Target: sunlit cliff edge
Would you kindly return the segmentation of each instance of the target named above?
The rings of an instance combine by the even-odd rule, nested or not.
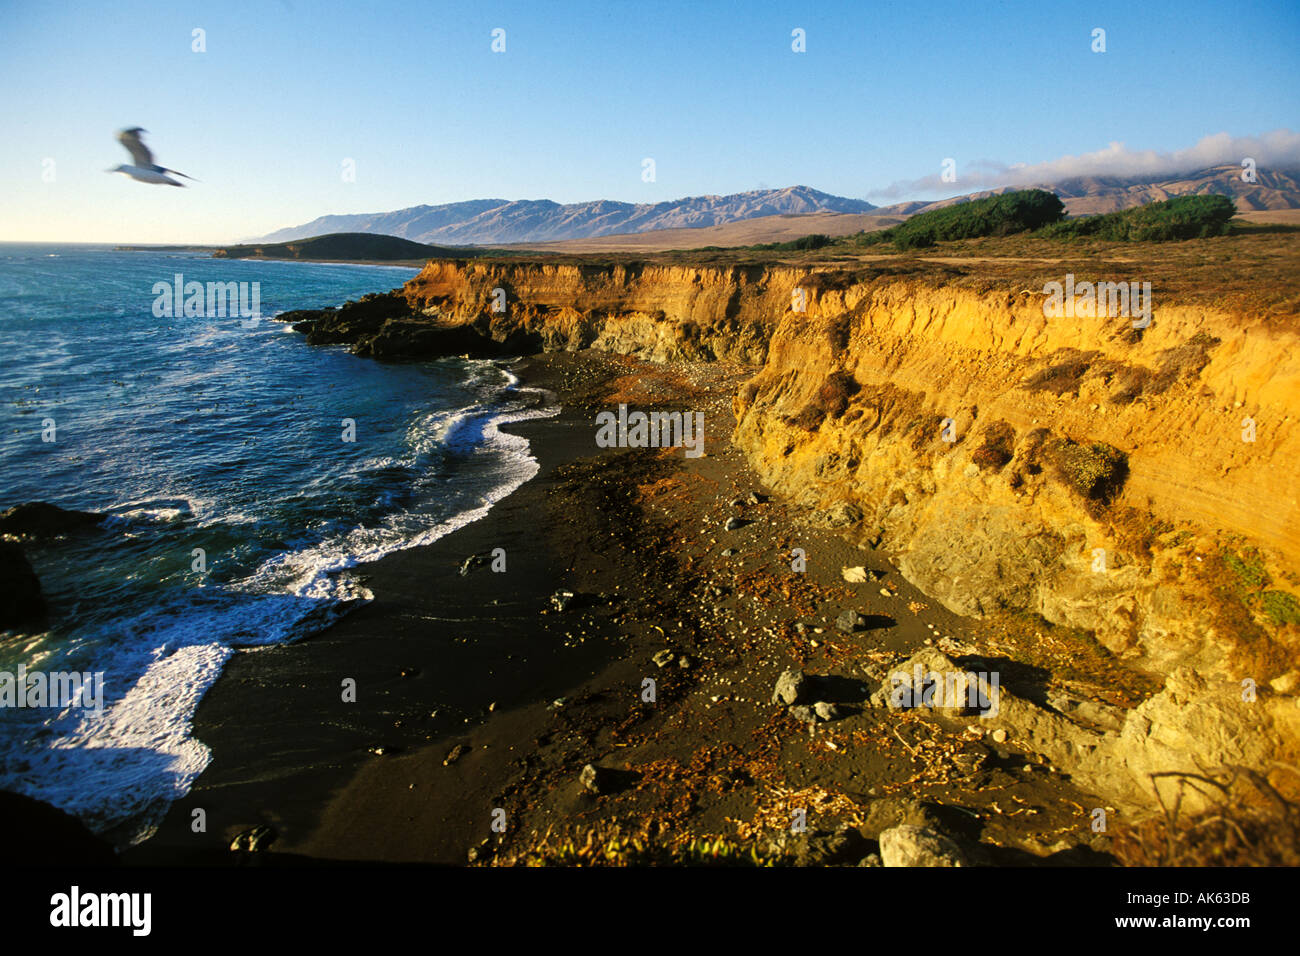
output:
[[[1237,297],[1220,305],[1205,296],[1156,294],[1149,327],[1135,329],[1133,317],[1046,317],[1041,282],[948,283],[932,272],[817,263],[715,264],[433,260],[402,289],[336,310],[287,316],[316,343],[345,342],[378,359],[594,348],[654,360],[727,360],[751,364],[755,373],[734,397],[735,424],[729,435],[766,485],[809,509],[837,509],[852,540],[888,550],[907,579],[955,612],[972,617],[1021,610],[1088,632],[1125,663],[1164,682],[1164,690],[1127,713],[1069,714],[1061,708],[1015,701],[1003,718],[1022,738],[1119,803],[1148,806],[1176,786],[1191,809],[1206,795],[1190,777],[1242,767],[1267,776],[1282,793],[1295,794],[1300,776],[1278,763],[1296,764],[1300,742],[1300,631],[1294,594],[1300,593],[1299,366],[1296,317]]]

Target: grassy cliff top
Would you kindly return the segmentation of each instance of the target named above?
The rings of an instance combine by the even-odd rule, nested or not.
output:
[[[1115,241],[1090,236],[1057,238],[1032,233],[943,241],[922,249],[899,250],[888,244],[862,246],[845,239],[808,249],[749,247],[680,250],[644,254],[600,253],[568,254],[523,252],[494,256],[493,262],[558,262],[593,266],[637,263],[702,267],[777,265],[836,270],[866,282],[895,278],[962,287],[977,292],[1041,291],[1045,282],[1061,282],[1069,272],[1079,281],[1151,282],[1157,309],[1162,301],[1252,312],[1300,326],[1300,227],[1236,224],[1233,234],[1176,241]]]

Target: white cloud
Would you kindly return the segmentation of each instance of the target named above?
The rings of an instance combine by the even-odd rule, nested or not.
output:
[[[1076,156],[1065,156],[1047,162],[1031,164],[981,160],[965,164],[958,162],[958,179],[955,184],[942,182],[939,172],[916,180],[896,182],[883,189],[869,193],[871,197],[906,198],[919,194],[956,195],[955,188],[964,193],[1005,186],[1047,184],[1082,176],[1105,176],[1128,177],[1171,175],[1227,164],[1238,165],[1246,157],[1254,158],[1259,168],[1300,169],[1300,134],[1280,128],[1257,137],[1234,137],[1225,132],[1207,136],[1189,148],[1168,152],[1130,150],[1123,143],[1113,142],[1103,149]]]

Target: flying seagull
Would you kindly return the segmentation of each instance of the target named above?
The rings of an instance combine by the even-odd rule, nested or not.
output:
[[[121,130],[116,139],[128,150],[133,159],[135,165],[119,165],[108,172],[121,172],[139,181],[152,184],[166,184],[184,188],[184,184],[180,183],[165,174],[169,173],[189,179],[193,178],[174,170],[154,164],[152,152],[141,141],[140,134],[147,131],[138,127]]]

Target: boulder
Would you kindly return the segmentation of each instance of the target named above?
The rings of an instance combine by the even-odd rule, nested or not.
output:
[[[805,523],[817,527],[829,529],[836,529],[849,527],[862,521],[864,516],[862,510],[855,505],[845,502],[841,502],[831,507],[816,511],[807,516]]]
[[[492,552],[484,552],[471,555],[464,559],[459,568],[459,574],[466,577],[472,570],[490,563],[493,557]]]
[[[813,706],[813,710],[818,719],[825,721],[830,721],[840,718],[840,713],[837,707],[834,703],[822,701],[818,701]]]
[[[905,824],[883,831],[879,839],[881,859],[885,867],[961,867],[967,865],[965,854],[957,844],[936,830],[929,828]]]
[[[608,775],[601,769],[590,763],[584,766],[579,777],[579,781],[585,790],[595,795],[601,794],[608,784]]]
[[[801,670],[793,669],[787,669],[781,673],[776,682],[772,698],[772,703],[790,706],[802,703],[806,697],[809,687],[808,679]]]
[[[46,607],[39,581],[21,548],[14,543],[0,542],[0,630],[5,630],[40,624],[45,615]]]
[[[243,852],[256,853],[266,851],[278,836],[275,830],[266,825],[259,824],[238,834],[233,840],[229,847],[232,852]]]
[[[903,663],[890,669],[870,700],[873,706],[895,709],[907,709],[925,707],[946,716],[962,716],[970,709],[972,679],[965,670],[936,648],[926,646]],[[990,697],[993,693],[991,686],[984,692]]]
[[[1300,728],[1300,710],[1291,699],[1270,695],[1244,701],[1240,682],[1210,678],[1189,667],[1182,667],[1168,677],[1164,689],[1127,713],[1121,733],[1107,734],[1076,775],[1121,805],[1126,799],[1151,805],[1178,806],[1182,814],[1198,814],[1218,808],[1223,794],[1204,778],[1215,779],[1225,783],[1238,775],[1232,768],[1247,768],[1264,775],[1276,769],[1274,754],[1285,752],[1286,744]],[[1295,774],[1274,774],[1273,783],[1287,799],[1295,799]],[[1129,794],[1119,793],[1116,784],[1126,777],[1132,787]]]
[[[0,514],[0,534],[32,540],[44,539],[82,531],[95,526],[104,520],[105,515],[96,513],[65,509],[43,502],[30,502],[11,507]]]
[[[796,866],[854,866],[870,849],[870,844],[859,831],[847,827],[835,832],[820,830],[803,833],[793,833],[782,831],[769,837],[766,848],[769,855],[791,858]]]
[[[807,839],[795,847],[796,864],[802,866],[850,865],[856,862],[869,847],[868,843],[857,830],[847,828],[834,833],[815,832],[807,835]]]
[[[846,633],[852,633],[864,624],[864,619],[856,610],[846,609],[837,617],[835,626],[840,631]]]

